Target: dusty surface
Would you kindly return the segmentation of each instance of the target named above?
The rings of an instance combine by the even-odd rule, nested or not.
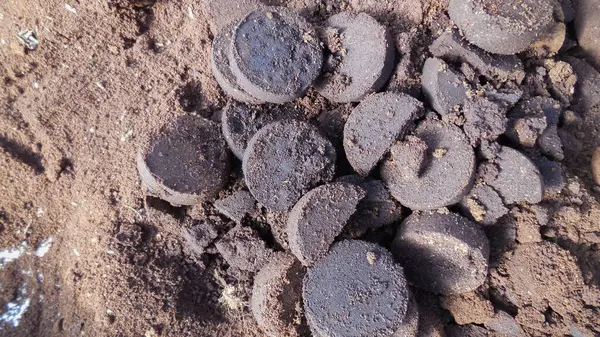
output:
[[[160,1],[136,0],[61,1],[7,0],[0,3],[0,231],[0,335],[5,336],[231,336],[262,336],[247,307],[252,284],[250,277],[242,272],[233,278],[213,244],[234,225],[218,215],[211,204],[179,209],[145,196],[135,166],[135,151],[167,122],[177,115],[194,113],[219,121],[218,111],[227,103],[210,70],[211,41],[213,36],[201,0]],[[600,284],[600,210],[590,168],[591,154],[600,143],[598,135],[600,95],[583,96],[594,91],[594,75],[585,64],[560,57],[571,64],[580,79],[575,86],[572,117],[560,134],[565,142],[566,186],[559,194],[541,204],[541,210],[518,230],[525,243],[517,240],[516,222],[510,214],[485,230],[493,237],[491,265],[493,282],[484,297],[494,305],[494,310],[505,310],[530,336],[555,335],[578,332],[591,336],[600,333],[598,288]],[[315,24],[342,10],[365,10],[390,28],[401,56],[388,87],[420,96],[420,74],[430,42],[452,25],[445,12],[447,1],[374,1],[290,0],[287,5],[300,11]],[[567,97],[573,80],[561,81],[562,72],[538,73],[538,63],[525,61],[528,89],[533,94],[561,91]],[[435,312],[420,329],[438,334],[453,318],[439,306],[435,295],[416,296],[425,313]],[[293,104],[313,115],[337,108],[312,91]],[[18,41],[18,32],[37,27],[39,46],[35,51],[26,50]],[[262,231],[264,222],[276,224],[281,215],[270,213],[257,216],[256,229],[272,248],[278,245]],[[523,282],[538,287],[529,296]],[[507,291],[514,295],[509,302],[502,294]],[[286,1],[272,0],[270,4],[285,5]],[[240,176],[239,168],[229,182]]]

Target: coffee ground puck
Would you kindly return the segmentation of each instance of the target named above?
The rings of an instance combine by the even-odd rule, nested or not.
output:
[[[516,150],[509,147],[503,146],[495,162],[498,167],[498,174],[494,180],[486,182],[498,192],[507,205],[523,202],[534,204],[541,202],[543,197],[543,181],[539,170],[532,161],[523,154]]]
[[[359,202],[365,195],[365,191],[353,184],[337,182],[320,186],[305,194],[295,205],[290,212],[287,224],[287,230],[290,249],[303,265],[310,266],[318,259],[326,254],[334,240],[342,231],[347,221],[354,213]]]
[[[534,41],[545,38],[550,29],[556,24],[553,16],[554,6],[552,0],[523,0],[518,2],[490,0],[450,0],[448,10],[449,15],[471,43],[491,53],[509,55],[515,54],[527,50]]]
[[[230,101],[223,110],[221,116],[222,131],[229,146],[236,157],[242,160],[248,143],[255,133],[263,127],[273,122],[291,119],[299,118],[299,112],[287,106],[280,106],[274,107],[266,105],[260,106],[256,106]]]
[[[357,13],[342,12],[331,17],[326,21],[325,28],[320,31],[320,35],[327,48],[328,54],[324,67],[324,73],[318,81],[315,87],[322,95],[331,101],[344,103],[361,101],[366,95],[380,90],[390,77],[394,66],[395,56],[395,48],[387,32],[386,28],[366,13]]]
[[[286,211],[292,208],[302,195],[318,185],[331,181],[335,173],[336,152],[330,141],[320,134],[317,128],[306,123],[292,120],[270,123],[257,132],[250,141],[244,155],[242,168],[247,186],[258,202],[273,211]]]
[[[437,58],[428,58],[423,68],[422,79],[422,89],[425,96],[435,111],[442,115],[449,114],[458,111],[463,104],[467,97],[467,93],[470,88],[463,76],[449,68],[448,64],[442,60]]]
[[[138,152],[136,160],[138,171],[142,181],[147,188],[149,193],[174,205],[193,205],[214,197],[224,185],[230,172],[230,152],[217,124],[206,119],[190,115],[183,115],[164,127],[158,135],[151,141],[151,145],[146,149]]]
[[[308,322],[315,335],[324,336],[393,336],[403,325],[410,303],[410,296],[402,267],[395,263],[391,253],[377,244],[356,240],[346,240],[335,244],[327,255],[318,261],[308,270],[303,283],[303,295],[305,314]]]
[[[508,210],[503,203],[502,199],[494,189],[489,186],[483,184],[479,184],[472,189],[468,196],[465,197],[460,203],[460,207],[464,214],[468,214],[470,218],[484,225],[493,225],[503,216],[508,213]]]
[[[300,308],[302,308],[302,281],[306,271],[299,262],[291,255],[284,253],[276,253],[271,259],[255,276],[250,305],[252,313],[259,327],[267,336],[274,337],[287,336],[285,337],[304,336],[308,329],[302,322]]]
[[[251,95],[261,100],[274,103],[285,103],[301,96],[315,80],[320,73],[323,61],[323,53],[316,32],[306,20],[292,10],[282,7],[265,7],[249,13],[235,28],[232,47],[231,64],[232,70],[242,88]]]
[[[261,104],[263,102],[255,98],[242,89],[230,68],[229,56],[231,53],[231,48],[235,23],[231,23],[220,30],[215,36],[213,40],[211,62],[211,68],[214,76],[218,84],[227,95],[238,101],[253,104]]]
[[[361,102],[351,113],[344,127],[344,148],[348,160],[357,173],[364,176],[368,175],[384,156],[397,139],[402,136],[421,112],[423,108],[422,103],[414,98],[405,94],[393,93],[388,92],[371,95]]]
[[[435,212],[414,213],[402,223],[393,244],[392,249],[395,256],[401,263],[411,284],[422,289],[435,293],[444,295],[451,294],[458,294],[471,291],[483,284],[487,275],[489,252],[489,241],[484,232],[479,225],[461,216],[452,213],[442,214]]]
[[[434,120],[426,120],[421,122],[415,132],[415,136],[424,144],[412,144],[412,142],[399,142],[392,148],[390,157],[383,164],[381,170],[381,176],[391,193],[402,205],[415,210],[433,210],[458,203],[470,190],[474,179],[475,167],[475,156],[474,151],[462,130],[455,126]]]

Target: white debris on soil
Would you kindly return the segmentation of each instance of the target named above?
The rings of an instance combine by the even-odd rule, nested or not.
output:
[[[0,315],[0,328],[6,325],[13,327],[13,328],[19,325],[20,321],[27,310],[30,304],[30,298],[27,297],[27,284],[23,283],[19,288],[18,294],[15,300],[11,302],[6,303],[5,308],[6,311]]]
[[[66,4],[64,5],[65,9],[66,9],[71,12],[75,14],[77,14],[77,10],[72,6],[68,4]]]
[[[76,248],[74,248],[72,249],[75,256],[79,257],[80,255],[80,254]]]
[[[4,249],[0,250],[0,269],[1,269],[7,264],[16,260],[17,259],[24,253],[26,245],[26,242],[23,242],[18,248],[10,249]]]
[[[50,237],[46,239],[39,243],[35,251],[35,255],[38,257],[42,257],[48,252],[51,247],[53,242],[53,239],[54,238]]]

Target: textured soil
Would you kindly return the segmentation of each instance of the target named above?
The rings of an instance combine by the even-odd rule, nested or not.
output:
[[[134,156],[169,121],[182,114],[195,114],[218,121],[226,100],[211,72],[210,60],[213,32],[202,0],[121,0],[69,1],[7,0],[0,2],[0,336],[263,336],[248,309],[253,277],[245,271],[232,271],[214,246],[235,225],[208,203],[179,209],[147,195],[140,184]],[[598,103],[580,102],[572,126],[560,130],[565,143],[565,185],[561,192],[533,207],[516,205],[496,224],[485,228],[491,243],[490,269],[487,282],[474,293],[448,298],[419,293],[418,303],[436,324],[467,324],[464,329],[495,329],[499,312],[513,317],[527,336],[600,335],[600,220],[599,191],[594,185],[590,168],[591,156],[599,142],[600,109]],[[445,0],[264,0],[268,4],[288,6],[300,11],[310,22],[319,23],[341,11],[365,11],[389,28],[401,56],[387,88],[420,97],[421,71],[430,43],[452,25]],[[274,238],[267,225],[282,216],[262,209],[251,215],[251,225],[269,249],[281,250],[281,240]],[[322,112],[338,108],[310,89],[307,95],[293,102],[313,123]],[[535,80],[541,63],[523,59],[531,93],[546,91],[546,84]],[[40,46],[35,50],[26,50],[17,35],[26,29],[35,30]],[[222,196],[243,187],[238,161]],[[366,239],[372,240],[393,237],[393,229],[386,227]],[[582,80],[576,85],[576,91],[590,87]]]

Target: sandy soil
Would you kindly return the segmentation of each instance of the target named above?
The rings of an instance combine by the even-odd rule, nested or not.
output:
[[[212,76],[209,63],[212,31],[201,1],[101,0],[96,1],[4,0],[0,5],[0,211],[0,336],[261,336],[246,306],[252,279],[250,274],[231,275],[212,244],[202,256],[191,251],[182,235],[181,228],[209,218],[222,236],[233,225],[215,212],[211,203],[180,209],[145,195],[135,167],[135,152],[169,119],[189,112],[212,118],[227,102]],[[515,208],[509,224],[500,224],[488,231],[496,244],[488,282],[477,294],[444,300],[444,307],[457,316],[456,322],[482,324],[494,310],[460,311],[471,306],[506,310],[530,336],[571,334],[576,329],[587,336],[600,335],[600,209],[588,169],[592,145],[597,142],[597,111],[581,113],[588,130],[573,132],[581,146],[569,156],[568,183],[562,194],[537,209]],[[403,56],[389,88],[419,93],[418,70],[427,55],[423,52],[434,37],[450,26],[443,1],[292,0],[286,5],[298,9],[316,23],[341,10],[366,10],[388,25]],[[293,103],[313,116],[333,106],[311,91],[308,96]],[[36,30],[40,46],[34,51],[25,49],[16,36],[25,29]],[[241,174],[238,170],[231,177],[232,187]]]

